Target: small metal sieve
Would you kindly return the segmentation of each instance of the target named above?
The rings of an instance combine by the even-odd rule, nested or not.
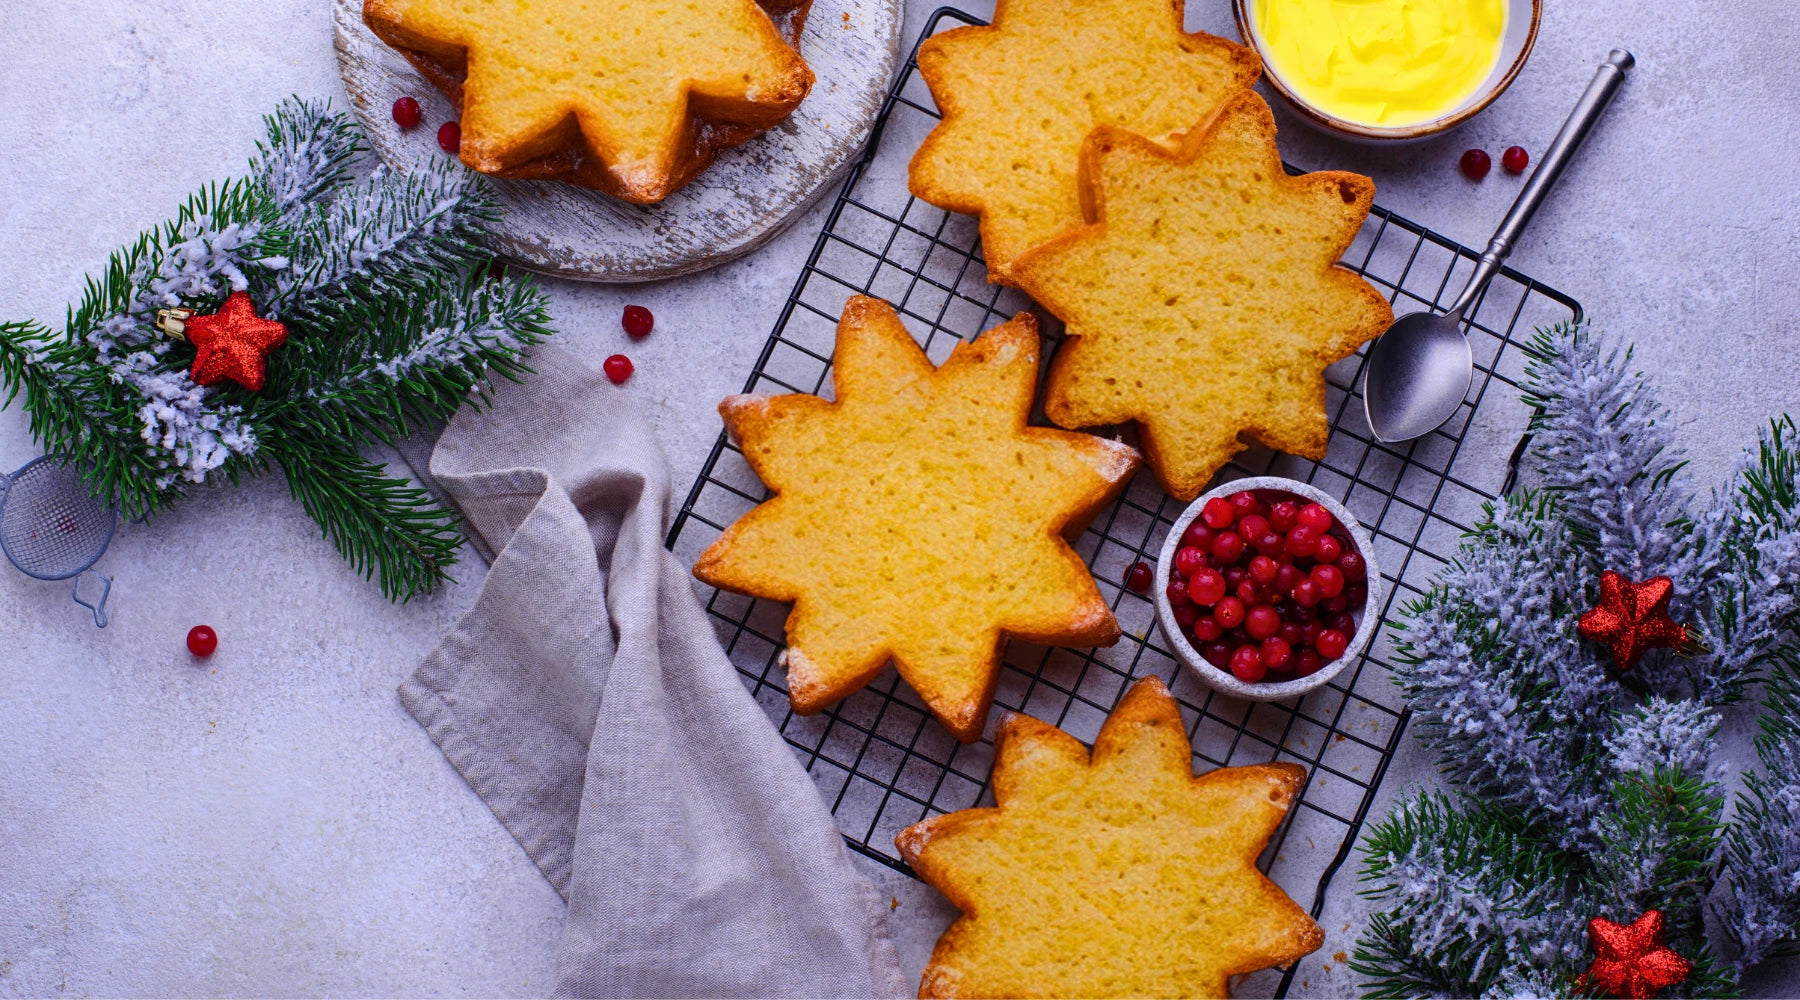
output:
[[[75,578],[72,593],[73,601],[93,611],[96,627],[105,628],[107,623],[104,608],[112,581],[90,569],[106,550],[116,528],[118,511],[95,498],[74,468],[64,460],[47,458],[32,460],[9,477],[0,474],[0,549],[14,566],[32,578],[54,581]],[[85,599],[80,591],[83,577],[91,576],[102,585],[97,601]]]

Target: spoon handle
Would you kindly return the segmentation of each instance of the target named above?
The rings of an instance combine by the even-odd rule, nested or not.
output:
[[[1598,68],[1593,78],[1499,226],[1479,260],[1468,285],[1446,313],[1460,315],[1480,294],[1511,252],[1514,244],[1574,155],[1607,108],[1635,62],[1633,55],[1624,49],[1614,49]]]

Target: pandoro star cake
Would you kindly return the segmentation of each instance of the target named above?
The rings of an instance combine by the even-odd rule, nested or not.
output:
[[[1056,728],[1023,715],[1009,715],[1000,723],[992,778],[997,805],[933,817],[901,831],[895,842],[915,871],[963,912],[939,939],[921,981],[920,997],[1226,997],[1230,976],[1288,963],[1319,948],[1322,931],[1287,895],[1256,868],[1256,860],[1300,793],[1305,771],[1291,762],[1222,768],[1195,777],[1190,746],[1177,706],[1160,680],[1148,677],[1134,684],[1105,723],[1091,753],[1079,742]]]
[[[364,20],[375,34],[400,52],[461,109],[461,160],[476,171],[508,177],[565,180],[641,204],[660,201],[710,164],[720,150],[742,143],[781,121],[797,107],[815,79],[794,46],[807,4],[790,0],[652,0],[598,3],[567,0],[364,0]]]
[[[1083,222],[1076,171],[1082,140],[1097,126],[1121,127],[1163,142],[1211,116],[1226,99],[1249,88],[1261,73],[1260,58],[1250,49],[1208,34],[1183,31],[1184,0],[999,0],[991,26],[960,28],[931,37],[919,49],[918,66],[943,116],[912,159],[908,182],[914,195],[941,208],[980,215],[980,233],[991,280],[1009,283],[1014,260],[1027,249]]]
[[[1328,433],[1323,370],[1387,329],[1393,314],[1386,299],[1360,276],[1337,263],[1369,215],[1375,188],[1369,178],[1337,170],[1288,177],[1276,152],[1274,118],[1261,98],[1247,92],[1233,97],[1212,121],[1188,133],[1175,152],[1120,128],[1096,128],[1081,148],[1081,173],[1091,223],[1049,241],[1020,258],[1012,273],[1018,285],[1066,324],[1068,336],[1052,361],[1045,410],[1054,423],[1073,428],[1137,421],[1146,458],[1171,496],[1191,500],[1250,437],[1283,452],[1322,458]]]
[[[861,296],[849,299],[838,327],[834,363],[835,402],[805,394],[729,397],[719,407],[729,430],[774,496],[733,523],[698,559],[696,576],[721,589],[794,604],[787,622],[786,679],[795,711],[814,713],[865,685],[891,661],[944,726],[964,742],[980,738],[994,691],[1005,636],[1063,646],[1110,645],[1121,631],[1084,563],[1066,541],[1118,492],[1138,463],[1135,450],[1095,436],[1026,425],[1038,373],[1039,342],[1033,317],[1024,313],[958,347],[936,368],[886,302]]]

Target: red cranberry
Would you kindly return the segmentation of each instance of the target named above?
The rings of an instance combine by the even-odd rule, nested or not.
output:
[[[1280,559],[1285,553],[1285,540],[1283,534],[1271,529],[1258,540],[1256,547],[1257,551],[1273,559]]]
[[[1223,575],[1215,569],[1203,567],[1192,575],[1187,581],[1187,595],[1190,600],[1202,606],[1214,606],[1227,593],[1226,581]]]
[[[1234,595],[1248,607],[1261,604],[1263,600],[1263,594],[1254,581],[1247,578],[1233,590]]]
[[[410,96],[403,96],[396,100],[392,107],[392,118],[403,129],[409,130],[419,125],[422,119],[422,110],[417,100]]]
[[[1250,645],[1239,646],[1230,659],[1230,668],[1233,675],[1245,683],[1259,683],[1267,673],[1267,669],[1262,660],[1258,647]]]
[[[621,354],[615,354],[605,359],[602,366],[605,374],[614,384],[623,384],[633,373],[634,367],[629,358]]]
[[[1269,585],[1275,582],[1279,574],[1280,565],[1272,558],[1266,555],[1257,555],[1250,560],[1247,570],[1252,580],[1260,585]]]
[[[1469,149],[1463,153],[1459,161],[1459,168],[1466,177],[1473,181],[1480,181],[1488,174],[1491,168],[1491,160],[1489,154],[1479,149]]]
[[[1209,642],[1218,640],[1224,633],[1224,629],[1210,616],[1197,618],[1192,627],[1195,637],[1202,642]]]
[[[1199,619],[1199,610],[1190,602],[1185,602],[1180,604],[1172,605],[1172,615],[1179,627],[1184,630],[1191,629]]]
[[[1329,661],[1333,661],[1343,656],[1348,646],[1348,638],[1344,633],[1331,629],[1326,629],[1320,633],[1314,645],[1320,656]]]
[[[1344,612],[1349,606],[1348,598],[1341,593],[1338,595],[1324,598],[1319,606],[1324,612],[1331,613]]]
[[[1509,147],[1503,152],[1502,161],[1502,166],[1508,173],[1515,174],[1523,173],[1529,163],[1529,154],[1523,147],[1515,145]]]
[[[1148,592],[1153,582],[1153,572],[1148,563],[1140,561],[1134,563],[1127,571],[1125,583],[1129,589],[1140,594]]]
[[[1337,612],[1332,614],[1330,618],[1326,620],[1325,626],[1348,635],[1353,635],[1358,628],[1354,617],[1347,612]]]
[[[1365,580],[1357,580],[1347,584],[1344,596],[1348,603],[1360,607],[1365,603],[1368,595],[1368,586]]]
[[[1316,560],[1321,563],[1336,563],[1341,557],[1343,550],[1343,544],[1335,535],[1325,534],[1320,536],[1315,556]]]
[[[1282,500],[1277,502],[1270,507],[1269,520],[1274,530],[1285,532],[1294,527],[1298,522],[1298,506],[1293,500]]]
[[[1265,667],[1271,670],[1281,670],[1288,667],[1292,653],[1291,645],[1281,637],[1276,636],[1265,639],[1262,643],[1260,649],[1260,658]]]
[[[1202,509],[1200,517],[1206,526],[1216,531],[1220,531],[1231,526],[1235,520],[1235,512],[1231,502],[1224,498],[1216,497],[1206,502]]]
[[[1261,503],[1251,491],[1240,491],[1229,496],[1229,501],[1233,508],[1236,518],[1241,518],[1261,511],[1262,507]]]
[[[1366,564],[1362,556],[1354,551],[1347,551],[1337,560],[1337,564],[1348,582],[1362,581],[1366,575]]]
[[[1250,637],[1259,641],[1268,639],[1278,633],[1282,624],[1278,613],[1270,605],[1258,605],[1249,609],[1244,620],[1245,630]]]
[[[1304,623],[1301,632],[1301,645],[1309,647],[1315,645],[1319,635],[1323,632],[1326,626],[1319,621],[1315,620]]]
[[[1210,551],[1213,535],[1212,530],[1206,526],[1202,520],[1196,519],[1190,523],[1183,533],[1180,545],[1184,547],[1194,547],[1206,551]]]
[[[1190,577],[1205,565],[1205,553],[1194,547],[1183,547],[1177,551],[1174,560],[1174,572],[1183,577]]]
[[[1298,514],[1298,520],[1300,524],[1313,529],[1317,533],[1322,535],[1330,531],[1335,523],[1335,519],[1327,507],[1318,503],[1310,503],[1301,509]]]
[[[1230,643],[1233,648],[1247,644],[1251,641],[1242,627],[1231,628],[1222,638],[1222,641]]]
[[[1305,645],[1304,627],[1296,622],[1285,620],[1277,634],[1292,646]]]
[[[1244,556],[1245,546],[1243,537],[1235,533],[1221,532],[1213,539],[1212,555],[1220,565],[1231,565],[1236,563]]]
[[[1316,605],[1312,606],[1305,606],[1295,601],[1293,610],[1289,617],[1293,620],[1303,623],[1313,622],[1319,618],[1320,614],[1319,609]]]
[[[1172,607],[1178,607],[1191,602],[1186,582],[1179,579],[1169,581],[1165,589],[1166,596]]]
[[[1304,608],[1313,608],[1324,598],[1316,581],[1309,577],[1298,582],[1295,586],[1293,592],[1293,597],[1297,604]]]
[[[1321,563],[1313,567],[1310,574],[1311,581],[1315,583],[1325,598],[1333,598],[1341,595],[1345,586],[1345,582],[1342,571],[1335,565]]]
[[[1297,558],[1311,558],[1317,551],[1319,532],[1301,523],[1287,533],[1285,548],[1287,553]]]
[[[1245,516],[1239,520],[1237,527],[1238,533],[1249,543],[1259,542],[1270,529],[1268,519],[1261,514],[1253,513]]]
[[[1233,591],[1249,578],[1247,569],[1241,566],[1232,566],[1223,570],[1228,589]]]
[[[455,121],[444,122],[437,132],[437,143],[447,153],[456,154],[460,153],[461,131],[460,124]]]
[[[215,630],[211,626],[205,625],[197,625],[191,629],[186,638],[186,644],[191,655],[200,658],[210,657],[216,651],[218,644],[218,637]]]
[[[1244,604],[1238,598],[1228,596],[1220,599],[1214,607],[1214,617],[1218,624],[1227,629],[1234,629],[1244,623],[1247,611]]]
[[[1317,672],[1324,664],[1324,659],[1319,653],[1312,649],[1303,649],[1294,657],[1294,672],[1297,677],[1305,677]]]
[[[638,305],[627,305],[624,309],[622,317],[622,326],[626,333],[634,339],[639,339],[651,333],[654,325],[654,317],[650,310]]]
[[[1219,668],[1224,669],[1228,668],[1235,647],[1224,641],[1214,641],[1206,644],[1200,651],[1203,658],[1209,663]]]
[[[1301,570],[1290,563],[1283,563],[1278,566],[1275,588],[1278,593],[1291,595],[1294,587],[1305,575]]]

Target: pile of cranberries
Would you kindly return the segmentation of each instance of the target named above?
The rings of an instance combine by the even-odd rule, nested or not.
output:
[[[1328,508],[1282,491],[1241,491],[1209,500],[1182,534],[1166,590],[1175,621],[1207,662],[1247,683],[1284,681],[1307,676],[1344,655],[1358,627],[1354,615],[1367,600],[1367,564]]]

